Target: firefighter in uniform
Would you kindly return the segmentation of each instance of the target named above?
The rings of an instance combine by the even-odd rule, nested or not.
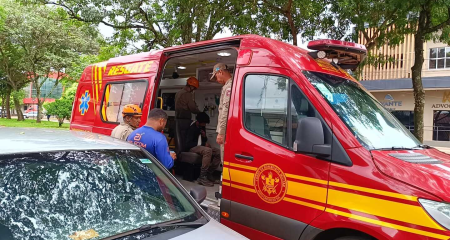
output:
[[[232,82],[232,76],[228,69],[227,64],[219,63],[214,66],[212,75],[211,80],[215,80],[219,83],[223,85],[220,98],[220,103],[218,108],[219,112],[217,129],[216,132],[218,133],[216,141],[220,146],[221,156],[221,160],[223,164],[224,150],[224,146],[226,129],[227,123],[231,92]]]
[[[189,77],[187,80],[186,86],[175,94],[175,113],[176,119],[187,119],[191,120],[191,113],[196,114],[201,112],[198,108],[198,107],[195,101],[193,92],[197,89],[199,88],[199,81],[194,77]]]
[[[113,130],[111,134],[112,137],[126,141],[128,136],[137,128],[138,128],[141,121],[142,112],[140,107],[138,105],[132,104],[126,104],[122,110],[123,122],[115,128]]]

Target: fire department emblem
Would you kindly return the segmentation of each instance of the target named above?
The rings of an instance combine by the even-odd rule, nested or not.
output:
[[[254,184],[256,192],[261,199],[266,202],[272,204],[277,203],[283,199],[287,191],[287,183],[286,178],[284,174],[280,168],[275,165],[271,164],[265,164],[258,168],[255,174],[254,180]]]

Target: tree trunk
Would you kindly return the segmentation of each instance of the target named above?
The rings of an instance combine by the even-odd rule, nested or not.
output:
[[[36,123],[41,123],[40,115],[42,110],[42,105],[40,97],[41,93],[39,85],[40,84],[39,81],[34,82],[33,80],[33,85],[35,86],[36,92],[36,98],[38,106],[37,112]]]
[[[420,29],[418,29],[415,35],[414,49],[415,51],[415,60],[414,64],[411,68],[412,72],[412,81],[414,93],[414,99],[415,103],[414,112],[414,134],[421,143],[423,143],[424,124],[423,123],[424,109],[425,97],[425,93],[423,88],[422,79],[421,72],[422,74],[422,68],[424,60],[423,50],[424,37]],[[421,27],[419,23],[419,28]]]
[[[7,119],[11,119],[11,111],[10,107],[11,109],[10,102],[11,94],[11,90],[10,90],[6,93],[5,100],[6,116]]]
[[[13,98],[14,103],[17,114],[18,121],[24,121],[24,119],[22,111],[20,102],[18,98],[14,95]]]
[[[60,118],[58,117],[59,128],[60,127],[61,127],[64,122],[64,118]]]
[[[2,95],[1,99],[2,103],[0,113],[0,118],[4,118],[5,107],[5,103],[6,95]]]
[[[41,116],[40,118],[42,111],[42,104],[44,103],[42,103],[40,98],[38,97],[37,98],[38,107],[37,112],[36,123],[41,123]],[[36,95],[38,96],[40,95]]]
[[[297,46],[297,34],[298,34],[293,20],[292,15],[289,11],[286,15],[286,16],[288,19],[288,21],[291,33],[293,37],[293,45]]]

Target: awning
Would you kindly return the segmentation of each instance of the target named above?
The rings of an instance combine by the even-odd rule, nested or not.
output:
[[[413,89],[412,83],[412,79],[408,78],[403,78],[401,79],[397,79],[375,80],[371,80],[359,81],[363,86],[370,91],[383,90],[409,90]],[[450,76],[446,76],[442,77],[430,77],[422,78],[423,87],[426,89],[441,88],[450,88]]]

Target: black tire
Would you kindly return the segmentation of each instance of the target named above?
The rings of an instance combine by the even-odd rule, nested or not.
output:
[[[360,236],[343,236],[345,237],[341,237],[334,239],[337,240],[370,240],[369,238]]]

